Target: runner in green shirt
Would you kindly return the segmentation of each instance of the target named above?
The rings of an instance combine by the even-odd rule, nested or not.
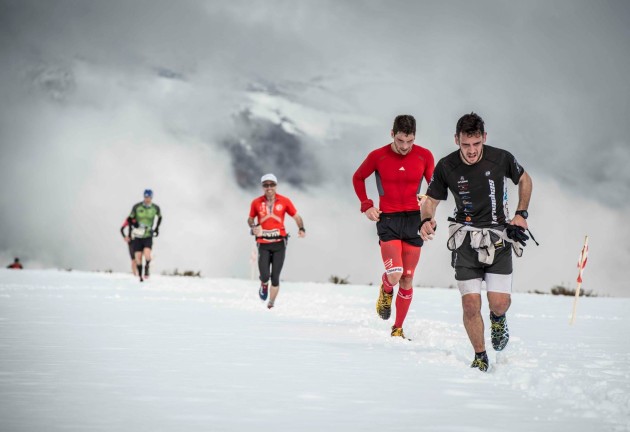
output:
[[[136,262],[139,277],[141,282],[145,279],[149,277],[149,268],[151,260],[151,254],[153,238],[159,236],[159,227],[162,221],[161,208],[152,202],[153,192],[150,188],[144,191],[144,200],[134,205],[128,218],[129,225],[131,226],[131,240]],[[145,259],[144,278],[143,277],[142,255]],[[157,221],[155,228],[153,228],[156,217]]]

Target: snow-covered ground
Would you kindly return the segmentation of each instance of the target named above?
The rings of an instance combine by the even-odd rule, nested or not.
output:
[[[461,322],[459,294],[456,290],[416,288],[404,331],[413,341],[391,340],[388,323],[378,319],[374,310],[377,287],[284,282],[275,309],[267,310],[257,297],[256,281],[155,276],[143,285],[128,275],[53,271],[0,271],[0,431],[28,431],[407,431],[630,431],[630,298],[581,298],[576,324],[568,326],[573,298],[515,293],[508,317],[512,336],[506,351],[497,355],[489,348],[492,369],[487,374],[468,368],[473,354]]]

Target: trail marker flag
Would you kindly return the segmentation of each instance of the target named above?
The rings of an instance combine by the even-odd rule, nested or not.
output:
[[[578,264],[577,266],[579,270],[577,280],[577,286],[573,306],[573,310],[570,322],[571,326],[574,323],[576,315],[577,302],[579,297],[580,292],[582,283],[582,274],[587,262],[588,248],[588,236],[585,236],[585,239],[583,247],[579,257]]]

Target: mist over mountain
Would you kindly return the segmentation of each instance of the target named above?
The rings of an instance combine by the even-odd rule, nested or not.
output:
[[[290,240],[285,279],[325,281],[333,273],[362,284],[377,280],[382,270],[374,226],[361,215],[350,177],[369,151],[387,143],[394,115],[412,113],[418,120],[416,143],[430,149],[437,160],[454,150],[453,136],[456,119],[473,110],[485,118],[489,144],[512,151],[535,181],[529,223],[541,246],[528,246],[524,259],[516,260],[515,290],[547,289],[558,283],[571,284],[584,235],[591,235],[591,254],[584,281],[601,294],[627,295],[621,270],[630,257],[630,232],[624,222],[630,191],[630,149],[624,125],[629,117],[630,8],[622,2],[563,2],[510,5],[500,3],[364,2],[360,9],[343,2],[195,2],[87,2],[57,1],[48,3],[0,1],[0,90],[4,102],[0,110],[0,258],[7,261],[18,255],[29,266],[127,270],[127,256],[117,230],[144,188],[151,187],[166,217],[155,250],[157,268],[195,268],[210,276],[247,276],[252,244],[245,225],[249,203],[257,194],[260,175],[272,171],[279,177],[279,193],[290,196],[306,220],[308,238]],[[416,283],[447,286],[454,282],[442,229],[435,242],[424,248]],[[450,200],[440,206],[438,216],[444,222],[454,206]],[[377,197],[372,178],[367,181],[371,198]],[[511,209],[516,205],[516,190],[511,191]]]
[[[318,184],[319,169],[299,133],[287,129],[292,127],[291,119],[282,118],[278,124],[272,121],[254,116],[251,111],[245,110],[238,113],[234,119],[236,135],[225,139],[224,143],[232,157],[232,166],[237,184],[244,189],[259,189],[261,173],[272,172],[282,173],[283,181],[298,188],[303,188],[306,184],[314,185]]]

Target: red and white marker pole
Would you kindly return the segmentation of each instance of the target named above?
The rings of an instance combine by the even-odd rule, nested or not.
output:
[[[585,240],[578,262],[578,267],[579,271],[577,279],[577,286],[573,306],[573,310],[570,322],[570,326],[574,323],[576,316],[577,303],[580,293],[582,282],[582,274],[587,262],[588,248],[588,236],[585,236]]]

